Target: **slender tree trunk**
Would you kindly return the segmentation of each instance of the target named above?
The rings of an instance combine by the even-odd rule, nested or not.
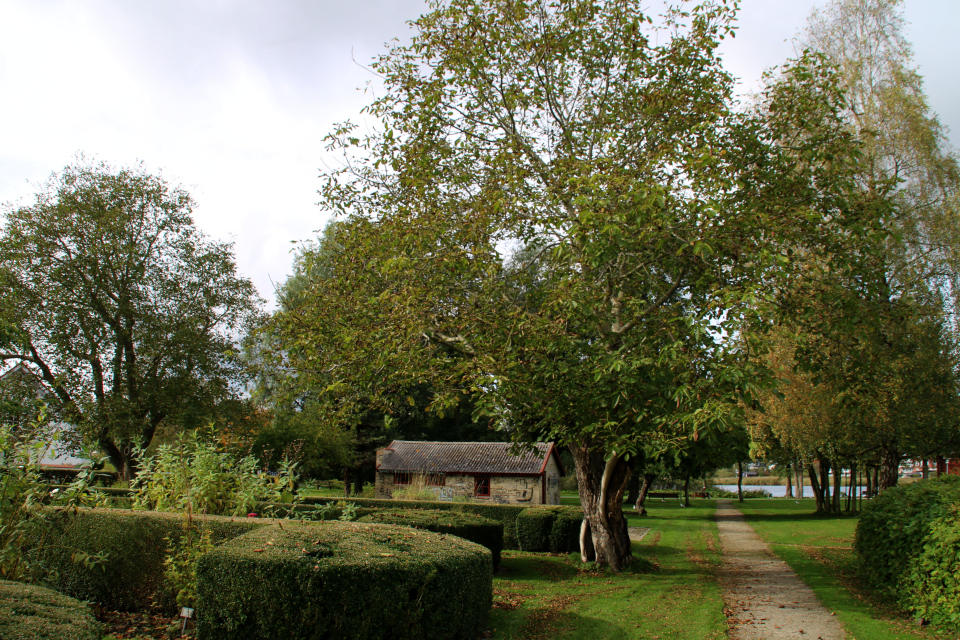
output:
[[[685,477],[684,488],[684,506],[689,508],[690,504],[689,497],[689,492],[690,476],[688,473]]]
[[[351,467],[344,467],[343,474],[344,494],[344,498],[350,498],[351,480]]]
[[[796,475],[797,499],[804,499],[804,488],[803,467],[803,462],[798,460],[795,464],[794,467]]]
[[[865,475],[866,477],[866,492],[868,499],[873,496],[874,488],[872,469],[867,466]]]
[[[892,446],[883,446],[881,449],[881,462],[879,484],[880,492],[897,485],[899,476],[899,466],[901,459],[899,452]]]
[[[822,494],[822,498],[824,509],[824,513],[828,514],[832,512],[832,502],[830,488],[830,461],[822,456],[819,460],[819,475],[820,487]]]
[[[646,474],[643,481],[636,504],[637,515],[644,516],[648,515],[645,509],[645,501],[650,489],[656,479],[656,476],[652,474]]]
[[[624,492],[633,468],[616,454],[605,461],[603,450],[592,449],[585,446],[570,445],[569,448],[573,456],[577,475],[580,500],[585,517],[581,532],[581,557],[587,561],[594,560],[599,564],[619,571],[633,561],[626,521],[622,508]]]
[[[641,483],[639,470],[631,474],[628,484],[626,503],[630,504],[634,504],[638,503],[640,497]]]
[[[819,514],[824,512],[824,504],[823,495],[817,478],[816,471],[812,463],[806,466],[807,468],[812,492],[813,492],[816,503],[816,510]]]
[[[788,466],[788,472],[786,476],[786,498],[794,498],[793,491],[793,485],[792,481],[793,475],[793,470],[792,466]]]
[[[855,461],[851,466],[848,487],[848,498],[846,507],[846,511],[850,512],[856,508],[856,496],[859,491],[858,472],[857,465]]]
[[[833,512],[839,514],[841,510],[842,477],[842,469],[839,464],[833,469],[834,481],[833,506]]]
[[[922,479],[927,480],[929,477],[929,468],[928,461],[925,457],[922,462]]]
[[[859,489],[862,484],[862,480],[861,478],[863,474],[862,470],[858,469],[858,481],[857,485],[858,497],[858,511],[862,511],[863,507],[862,503],[863,497],[864,492]]]
[[[737,483],[738,501],[743,502],[742,484],[743,472],[742,466],[742,462],[738,461],[737,463],[738,473]]]
[[[875,466],[873,469],[873,473],[872,477],[873,483],[873,491],[871,495],[873,497],[877,496],[880,492],[879,483],[879,466]]]
[[[362,467],[354,468],[354,485],[353,494],[356,496],[361,496],[363,491],[363,471]]]

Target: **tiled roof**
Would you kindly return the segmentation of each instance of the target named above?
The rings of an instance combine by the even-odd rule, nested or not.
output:
[[[382,471],[397,471],[426,473],[540,475],[544,466],[547,454],[557,455],[553,443],[536,443],[534,452],[526,449],[515,454],[511,452],[512,443],[468,442],[435,442],[393,441],[383,452],[378,469]]]

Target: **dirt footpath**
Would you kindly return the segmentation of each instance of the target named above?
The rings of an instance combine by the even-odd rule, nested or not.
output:
[[[844,640],[846,635],[836,618],[816,598],[812,590],[801,581],[786,563],[777,558],[747,523],[741,512],[734,508],[732,500],[718,500],[716,514],[722,550],[721,583],[724,589],[725,612],[730,626],[730,637],[734,640],[761,640],[802,639]]]

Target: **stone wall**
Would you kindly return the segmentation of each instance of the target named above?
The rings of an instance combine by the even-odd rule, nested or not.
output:
[[[475,497],[477,501],[488,501],[495,504],[542,504],[541,497],[542,479],[537,476],[490,476],[490,497]],[[471,475],[447,475],[443,486],[425,486],[424,489],[434,492],[440,501],[452,501],[455,496],[473,496],[475,476]],[[393,473],[387,472],[377,472],[375,497],[381,499],[391,499],[394,490],[408,485],[395,485]],[[548,476],[548,504],[559,504],[559,470],[555,462],[551,459],[547,466]],[[556,492],[551,492],[550,477],[555,477]],[[554,475],[549,475],[552,466]]]

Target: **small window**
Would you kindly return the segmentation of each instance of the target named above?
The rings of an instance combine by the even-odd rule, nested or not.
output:
[[[432,486],[445,486],[445,474],[428,474],[426,477],[426,481],[427,485]]]
[[[477,497],[490,497],[490,480],[489,476],[475,476],[475,482],[474,495]]]
[[[411,474],[408,472],[394,472],[394,484],[399,485],[409,485],[411,482]]]

